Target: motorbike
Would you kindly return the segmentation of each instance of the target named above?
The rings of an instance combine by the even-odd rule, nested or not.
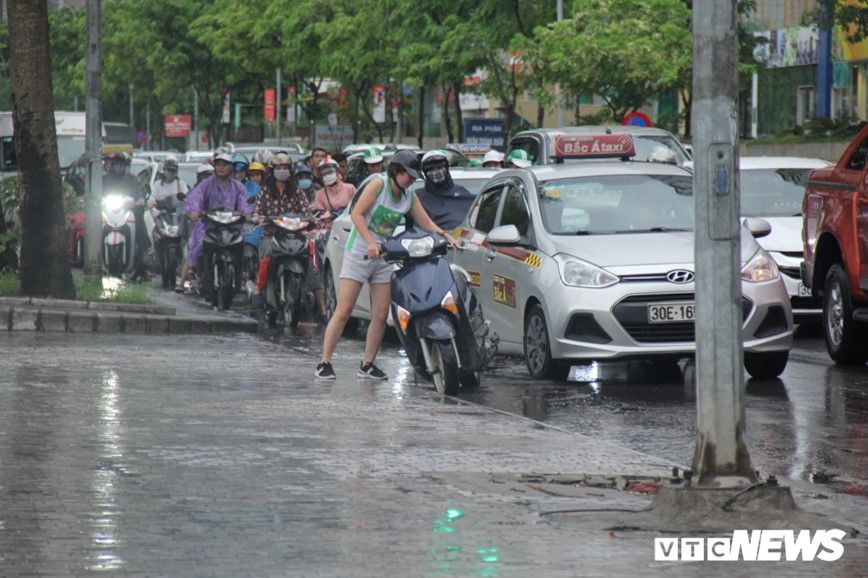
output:
[[[273,234],[273,243],[264,295],[264,306],[265,318],[269,326],[274,326],[278,315],[282,315],[285,326],[295,328],[298,324],[303,310],[308,306],[303,289],[304,281],[308,268],[312,266],[310,244],[305,233],[314,224],[306,218],[296,214],[289,213],[280,216],[267,218],[267,223]]]
[[[86,219],[85,211],[81,210],[66,214],[67,225],[69,236],[69,257],[70,265],[75,267],[82,268],[85,260],[84,251],[84,243]]]
[[[154,220],[153,237],[153,243],[156,253],[163,286],[171,289],[175,287],[179,269],[183,262],[185,248],[183,225],[184,213],[183,204],[174,197],[168,197],[157,202],[155,206],[157,213]]]
[[[103,196],[101,213],[103,224],[103,257],[108,276],[119,277],[132,272],[135,264],[135,233],[136,221],[133,211],[134,201],[132,197],[121,194],[110,192]]]
[[[413,229],[409,229],[383,242],[381,255],[386,261],[400,265],[391,278],[391,312],[399,338],[417,374],[434,383],[439,394],[454,395],[462,388],[467,389],[479,387],[482,370],[496,353],[496,340],[488,339],[489,323],[483,316],[481,304],[469,283],[469,275],[458,266],[450,265],[444,257],[448,245],[442,236]]]
[[[210,277],[212,293],[209,297],[216,308],[220,311],[229,310],[238,288],[241,272],[236,269],[235,254],[236,246],[243,243],[242,229],[236,225],[245,221],[245,215],[239,212],[223,209],[204,212],[201,216],[204,222],[213,223],[214,227],[206,229],[203,242],[208,246],[212,256],[209,270],[203,271],[203,274]]]

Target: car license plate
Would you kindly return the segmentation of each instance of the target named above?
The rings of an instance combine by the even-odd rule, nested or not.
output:
[[[804,285],[801,281],[798,285],[798,297],[812,297],[812,290]]]
[[[693,302],[678,302],[676,303],[668,303],[650,304],[647,306],[648,316],[648,322],[653,324],[658,323],[669,323],[676,322],[693,321],[695,317],[695,307]]]

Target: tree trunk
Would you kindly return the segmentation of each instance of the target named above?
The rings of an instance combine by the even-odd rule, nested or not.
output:
[[[455,142],[453,137],[453,133],[449,108],[449,103],[452,93],[452,88],[443,86],[444,91],[443,114],[447,135],[447,143]]]
[[[690,139],[692,134],[692,90],[685,90],[682,94],[682,101],[684,108],[684,139]]]
[[[422,86],[419,91],[418,102],[418,131],[417,140],[419,148],[424,148],[423,144],[424,136],[424,116],[425,86]]]
[[[453,86],[456,97],[455,103],[456,119],[456,128],[458,135],[458,140],[452,142],[464,142],[463,133],[464,133],[463,126],[463,114],[461,108],[460,96],[461,84],[456,81]]]
[[[47,4],[45,0],[8,0],[7,7],[12,83],[12,106],[15,148],[18,161],[21,197],[20,215],[21,225],[21,249],[20,268],[21,290],[24,295],[74,299],[74,288],[68,254],[68,239],[65,220],[54,116]]]
[[[543,128],[545,119],[545,107],[540,103],[538,104],[537,119],[536,126],[539,128]],[[544,83],[540,80],[539,84],[541,89],[545,89]],[[558,98],[562,98],[562,93],[558,93]]]

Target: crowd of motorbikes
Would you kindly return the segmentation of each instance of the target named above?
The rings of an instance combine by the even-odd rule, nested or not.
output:
[[[496,353],[497,337],[489,338],[489,327],[467,273],[446,260],[447,243],[442,236],[410,228],[383,244],[381,258],[396,265],[391,282],[391,313],[397,334],[418,376],[433,383],[438,392],[451,395],[479,385],[482,371]],[[200,216],[214,226],[207,230],[204,242],[210,245],[210,267],[199,274],[210,277],[211,295],[206,296],[218,311],[229,310],[243,281],[250,293],[259,273],[258,243],[264,228],[270,228],[274,243],[264,296],[263,319],[273,328],[280,320],[286,328],[295,328],[304,315],[313,316],[315,298],[304,286],[305,273],[313,266],[320,275],[323,252],[329,233],[318,218],[312,220],[298,214],[288,214],[267,218],[263,224],[246,223],[244,214],[228,210],[214,210]],[[188,224],[182,195],[158,201],[153,212],[145,210],[143,224],[150,233],[152,251],[144,262],[150,274],[160,276],[164,287],[174,289],[186,257]],[[102,251],[107,275],[118,277],[131,275],[137,263],[133,198],[109,193],[102,200]],[[68,216],[70,224],[70,260],[75,265],[83,265],[84,214],[76,212]],[[235,258],[239,244],[243,244],[243,266],[238,271]]]

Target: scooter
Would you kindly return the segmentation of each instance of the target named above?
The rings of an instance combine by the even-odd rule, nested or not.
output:
[[[265,318],[269,326],[275,325],[278,314],[282,315],[286,327],[294,328],[298,325],[304,306],[303,283],[308,269],[311,265],[311,256],[308,239],[304,233],[313,225],[311,221],[297,214],[285,214],[280,216],[267,218],[267,223],[273,234],[273,243],[268,270],[268,275],[264,292],[264,306]]]
[[[221,312],[230,308],[240,282],[241,271],[236,269],[235,253],[239,244],[243,243],[242,229],[236,225],[245,221],[245,215],[239,212],[228,210],[219,209],[203,213],[201,217],[203,221],[213,223],[214,227],[206,229],[203,242],[209,245],[212,256],[210,268],[202,273],[210,277],[212,293],[209,297],[216,308]]]
[[[109,276],[118,277],[131,273],[134,267],[135,253],[135,232],[136,222],[133,210],[134,201],[132,197],[116,193],[108,192],[103,198],[102,202],[103,240],[103,260]]]
[[[454,395],[462,388],[468,389],[477,387],[480,383],[482,370],[496,353],[496,340],[488,340],[489,322],[484,319],[480,302],[469,284],[469,275],[459,267],[449,264],[444,257],[448,244],[442,236],[410,228],[384,242],[382,256],[386,261],[402,265],[391,276],[391,311],[399,337],[416,372],[427,380],[432,380],[439,394]]]
[[[157,214],[154,220],[153,237],[153,242],[156,253],[163,286],[171,289],[175,288],[179,268],[183,262],[184,238],[183,224],[184,214],[183,205],[174,197],[168,197],[157,202],[155,206]]]

